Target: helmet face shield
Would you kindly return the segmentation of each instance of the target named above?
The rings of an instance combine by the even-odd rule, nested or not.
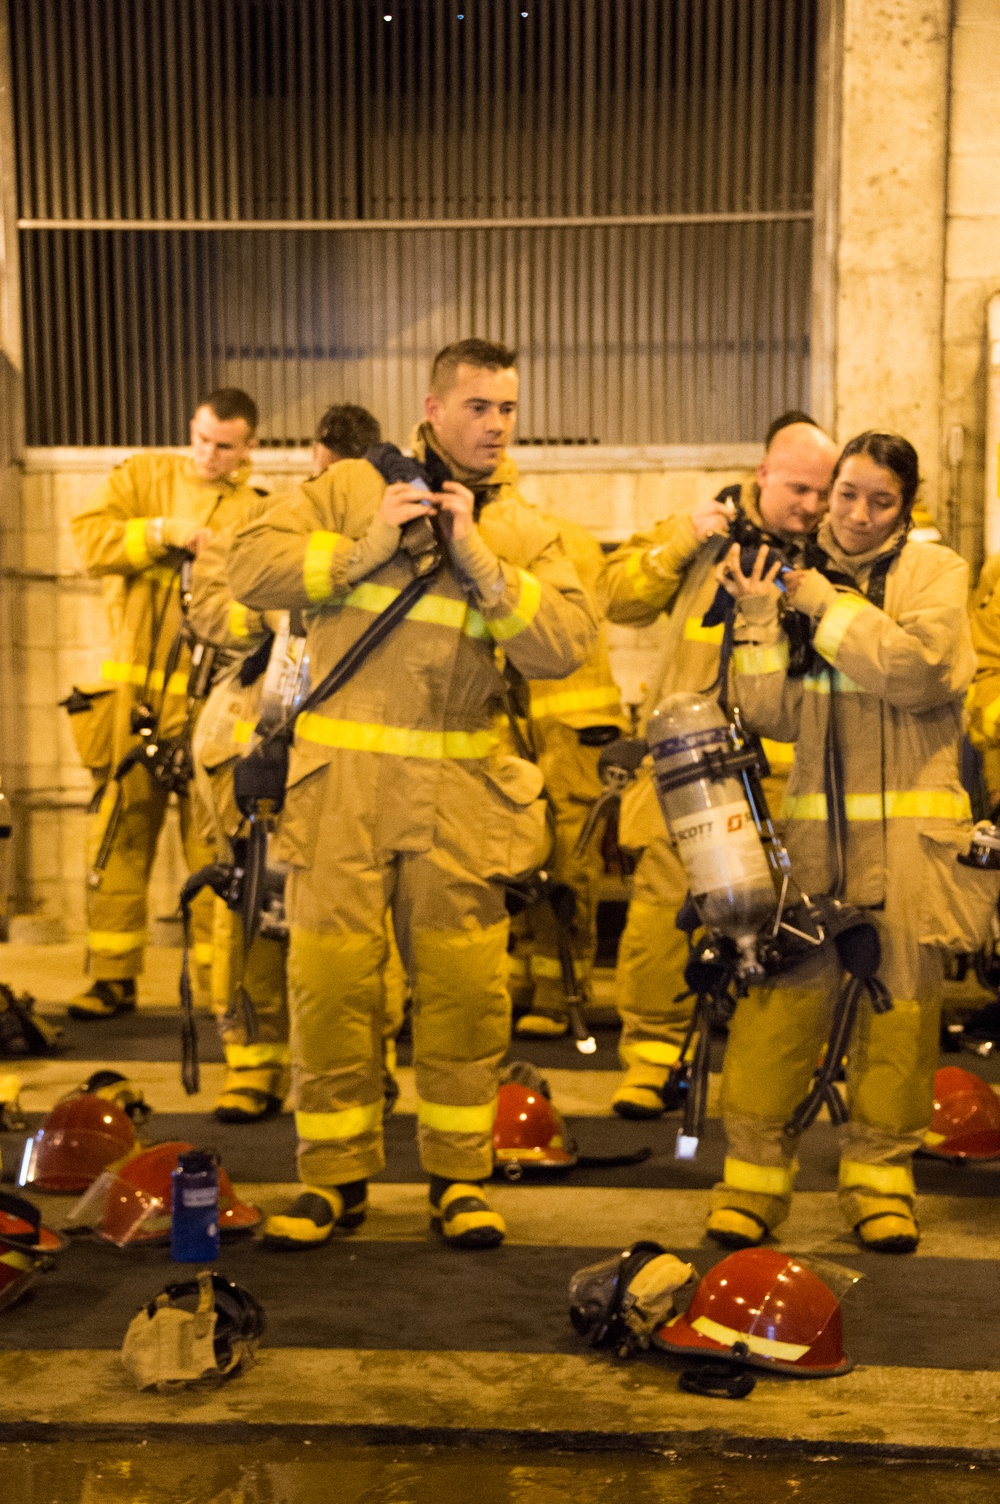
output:
[[[106,1171],[90,1187],[72,1209],[67,1219],[67,1227],[76,1229],[93,1228],[103,1240],[123,1247],[136,1242],[164,1241],[169,1235],[171,1206],[169,1197],[163,1198],[114,1172]]]

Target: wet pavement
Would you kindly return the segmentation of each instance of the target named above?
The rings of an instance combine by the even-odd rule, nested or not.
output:
[[[690,1458],[622,1453],[572,1454],[415,1447],[389,1449],[278,1441],[233,1445],[199,1442],[116,1444],[52,1442],[0,1446],[0,1476],[3,1498],[22,1504],[470,1504],[612,1504],[640,1498],[644,1504],[693,1504],[738,1496],[772,1504],[857,1504],[898,1504],[918,1498],[922,1504],[993,1504],[1000,1493],[1000,1472],[970,1466],[948,1467],[858,1463],[831,1459],[782,1461],[731,1456]]]

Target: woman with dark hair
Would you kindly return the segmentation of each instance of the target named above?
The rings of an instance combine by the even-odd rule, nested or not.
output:
[[[869,431],[848,442],[835,468],[827,517],[818,530],[815,566],[783,577],[783,598],[762,552],[748,577],[741,572],[738,548],[719,566],[719,578],[737,601],[734,661],[735,699],[750,730],[797,745],[782,817],[795,882],[808,894],[831,896],[865,909],[878,930],[882,954],[879,976],[892,998],[892,1011],[878,1013],[863,999],[847,1057],[847,1121],[842,1130],[839,1184],[842,1209],[864,1248],[911,1253],[918,1243],[911,1162],[931,1119],[945,949],[970,947],[997,894],[987,875],[956,865],[956,854],[967,847],[972,814],[958,774],[963,697],[976,669],[967,615],[968,568],[959,556],[939,544],[908,541],[909,522],[918,486],[917,455],[899,435]],[[808,1090],[826,1038],[842,973],[830,946],[740,1001],[733,1021],[723,1074],[722,1103],[728,1147],[723,1183],[716,1187],[707,1233],[726,1247],[759,1244],[789,1213],[798,1140],[785,1126]],[[809,618],[812,655],[806,674],[792,677],[784,618],[790,607]]]

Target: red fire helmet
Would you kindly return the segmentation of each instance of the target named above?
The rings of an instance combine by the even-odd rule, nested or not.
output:
[[[121,1246],[131,1243],[161,1241],[169,1237],[172,1199],[172,1173],[177,1168],[179,1156],[195,1147],[187,1141],[170,1141],[147,1149],[106,1175],[93,1188],[94,1201],[89,1197],[74,1210],[70,1221],[79,1225],[93,1225],[100,1210],[98,1232],[100,1237]],[[259,1225],[262,1213],[258,1209],[237,1199],[226,1171],[219,1166],[219,1227],[221,1233],[247,1231]],[[97,1198],[103,1198],[103,1208],[97,1206]]]
[[[522,1168],[569,1169],[576,1163],[576,1153],[567,1144],[565,1126],[561,1116],[542,1091],[513,1082],[507,1082],[499,1087],[497,1111],[493,1129],[493,1145],[495,1162],[511,1178],[516,1178]]]
[[[812,1261],[834,1280],[838,1274],[846,1279],[846,1289],[861,1276],[820,1262],[797,1259],[770,1248],[753,1248],[735,1252],[713,1267],[699,1282],[687,1312],[671,1319],[654,1334],[653,1343],[668,1352],[684,1355],[733,1359],[758,1368],[803,1377],[835,1376],[849,1372],[853,1365],[843,1350],[839,1297],[809,1265]]]
[[[34,1136],[26,1142],[18,1183],[54,1192],[79,1192],[84,1190],[109,1166],[132,1152],[136,1144],[135,1130],[129,1118],[116,1104],[89,1093],[80,1093],[57,1103]]]
[[[923,1147],[929,1154],[952,1159],[990,1159],[1000,1157],[1000,1099],[987,1083],[973,1073],[954,1066],[939,1068],[935,1075],[933,1112],[930,1126],[925,1135]]]

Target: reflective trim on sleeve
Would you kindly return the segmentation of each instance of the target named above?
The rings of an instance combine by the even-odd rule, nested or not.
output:
[[[715,645],[721,645],[724,637],[724,624],[720,623],[714,626],[707,627],[703,625],[702,617],[697,616],[690,616],[685,620],[684,629],[684,640]]]
[[[417,1118],[422,1125],[437,1131],[464,1134],[488,1134],[492,1132],[497,1108],[497,1099],[483,1105],[467,1106],[452,1106],[430,1102],[418,1097]]]
[[[234,601],[230,603],[228,614],[228,632],[231,637],[243,641],[250,637],[248,608],[240,602]]]
[[[138,570],[145,569],[153,560],[147,542],[147,518],[137,518],[126,522],[124,534],[124,547],[127,559]]]
[[[143,688],[147,683],[147,669],[145,664],[134,664],[105,660],[102,664],[101,675],[103,682],[128,684]],[[168,695],[186,695],[189,675],[187,671],[177,671],[172,674],[167,689]],[[159,690],[163,688],[163,670],[155,669],[148,675],[148,686],[150,690]]]
[[[393,756],[427,758],[481,759],[490,755],[498,744],[498,736],[492,731],[465,732],[459,731],[429,731],[334,719],[310,711],[298,717],[295,733],[304,740],[331,747],[379,753]]]
[[[295,1116],[296,1131],[300,1139],[316,1142],[347,1140],[373,1131],[382,1125],[383,1103],[381,1097],[377,1102],[330,1112],[310,1112],[296,1111]]]
[[[641,1063],[663,1067],[671,1067],[679,1061],[681,1052],[680,1046],[664,1041],[648,1040],[650,1041],[631,1042],[621,1047],[621,1054],[626,1065]]]
[[[698,1316],[691,1323],[692,1328],[700,1334],[730,1349],[736,1342],[744,1343],[749,1351],[759,1356],[787,1362],[795,1362],[809,1351],[809,1345],[791,1343],[761,1336],[755,1333],[739,1331],[717,1322],[705,1316]]]
[[[633,597],[641,601],[652,601],[664,602],[669,592],[670,586],[668,581],[655,571],[655,567],[646,562],[652,549],[635,549],[629,555],[624,566],[624,573]]]
[[[794,764],[795,748],[794,743],[778,742],[765,738],[761,738],[761,745],[772,771],[789,768]]]
[[[829,694],[831,690],[831,677],[829,673],[805,675],[802,682],[804,690],[815,693],[824,694]],[[833,670],[833,689],[838,693],[869,693],[864,688],[840,670]]]
[[[499,619],[488,620],[486,624],[493,639],[503,641],[509,640],[528,628],[536,615],[541,602],[542,592],[540,581],[533,575],[519,568],[520,588],[517,600],[512,610],[505,616]]]
[[[256,723],[249,721],[238,719],[233,723],[232,734],[232,742],[241,745],[248,745],[254,733]]]
[[[850,794],[845,797],[846,814],[849,821],[878,821],[884,818],[915,818],[955,820],[966,822],[972,819],[968,794],[944,790],[915,790],[911,791],[887,791],[884,797],[879,794]],[[826,794],[815,793],[784,797],[781,814],[782,819],[824,821],[828,819]]]
[[[777,1197],[788,1196],[792,1190],[797,1166],[762,1166],[729,1157],[725,1157],[723,1180],[725,1186],[733,1189]]]
[[[914,1197],[916,1193],[912,1170],[907,1166],[879,1165],[842,1159],[839,1169],[839,1185],[845,1188],[871,1190],[878,1194],[905,1197]]]
[[[107,955],[123,955],[145,947],[149,933],[144,929],[133,932],[119,932],[89,931],[87,935],[87,945],[89,950],[95,953]]]
[[[734,648],[732,659],[735,674],[756,675],[787,671],[789,660],[789,652],[787,640],[770,646],[741,645]]]
[[[327,601],[332,594],[331,572],[333,555],[341,536],[334,532],[323,530],[315,530],[309,536],[303,561],[303,580],[306,597],[313,602]]]
[[[242,1045],[224,1044],[226,1064],[233,1069],[244,1069],[257,1068],[270,1065],[287,1065],[290,1061],[290,1049],[287,1043],[255,1043]]]
[[[543,694],[531,693],[531,715],[537,719],[571,712],[597,709],[609,709],[620,710],[621,695],[617,684],[612,684],[591,689]]]
[[[834,663],[846,632],[858,614],[868,609],[871,603],[861,597],[851,594],[841,594],[835,602],[825,611],[814,636],[814,647],[827,661]]]

